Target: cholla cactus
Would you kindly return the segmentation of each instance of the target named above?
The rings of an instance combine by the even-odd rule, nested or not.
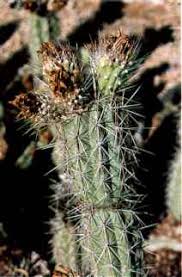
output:
[[[142,268],[141,236],[139,231],[138,218],[134,211],[135,202],[139,201],[134,189],[136,154],[137,150],[132,134],[132,130],[137,119],[137,105],[134,100],[135,93],[132,89],[130,79],[139,62],[135,60],[137,52],[137,45],[119,31],[118,35],[101,38],[97,44],[81,52],[64,44],[43,43],[39,51],[39,56],[42,63],[42,69],[43,81],[37,80],[34,91],[25,96],[19,96],[16,100],[16,105],[22,107],[21,115],[26,118],[31,118],[36,128],[47,126],[52,128],[56,140],[55,159],[58,166],[61,180],[60,188],[71,187],[71,195],[67,208],[65,221],[72,226],[68,240],[73,242],[64,247],[66,251],[76,255],[75,270],[83,276],[117,276],[127,277],[144,275]],[[64,227],[63,233],[55,234],[56,239],[52,248],[61,247],[56,241],[59,237],[63,241],[65,237]],[[56,201],[60,201],[59,194],[56,189]],[[60,214],[58,206],[55,214]],[[64,218],[60,217],[61,226]],[[63,259],[56,261],[63,263]]]

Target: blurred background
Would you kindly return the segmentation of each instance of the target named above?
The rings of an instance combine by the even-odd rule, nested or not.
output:
[[[150,254],[153,244],[146,253],[146,265],[152,265],[148,276],[169,276],[173,277],[181,275],[181,261],[180,221],[173,220],[166,203],[166,192],[170,165],[176,153],[180,151],[180,93],[181,89],[180,70],[180,1],[160,0],[129,0],[121,1],[81,0],[48,1],[18,0],[0,0],[0,177],[0,276],[38,275],[42,276],[49,275],[54,265],[51,258],[51,251],[49,242],[51,238],[49,223],[54,215],[50,203],[53,192],[50,184],[58,179],[56,170],[47,174],[54,166],[52,159],[52,149],[40,150],[41,146],[45,147],[51,140],[51,134],[48,130],[44,131],[38,136],[32,132],[28,133],[27,122],[18,119],[18,111],[11,103],[17,95],[32,90],[32,74],[39,70],[36,53],[42,41],[53,40],[69,41],[71,45],[80,47],[95,41],[99,34],[111,34],[119,30],[140,41],[140,47],[139,56],[143,58],[143,62],[137,72],[137,81],[140,86],[138,96],[143,117],[138,124],[138,129],[135,135],[136,141],[143,149],[138,158],[139,164],[136,174],[141,186],[141,192],[145,197],[140,208],[141,217],[146,227],[142,230],[145,241],[149,241],[165,236],[167,240],[174,239],[179,246],[178,251],[164,246],[162,250],[155,248],[155,255]],[[25,271],[14,272],[15,266]]]

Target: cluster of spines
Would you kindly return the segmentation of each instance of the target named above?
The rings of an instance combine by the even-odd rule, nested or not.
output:
[[[79,50],[72,49],[68,46],[50,43],[44,43],[39,52],[42,61],[44,82],[32,93],[36,100],[35,111],[30,110],[31,105],[26,107],[34,121],[38,124],[42,121],[48,125],[55,123],[54,130],[57,139],[62,147],[57,147],[56,156],[62,156],[57,162],[61,160],[60,169],[61,182],[60,186],[64,186],[65,179],[71,182],[73,206],[67,209],[67,221],[72,224],[75,234],[70,235],[76,240],[77,270],[84,276],[120,276],[130,277],[134,274],[138,277],[143,269],[139,265],[140,255],[134,256],[135,248],[140,249],[140,236],[135,227],[136,216],[134,212],[135,192],[133,186],[134,173],[133,166],[135,162],[135,151],[137,151],[131,130],[131,123],[135,121],[135,109],[134,94],[127,92],[127,88],[130,84],[129,79],[136,66],[135,55],[135,46],[126,35],[120,33],[116,36],[101,39],[98,44],[90,49],[86,49],[88,56],[87,64],[80,56]],[[77,98],[83,101],[74,102]]]

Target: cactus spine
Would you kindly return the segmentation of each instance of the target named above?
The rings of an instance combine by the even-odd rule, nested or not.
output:
[[[77,51],[64,44],[55,45],[51,43],[44,43],[39,52],[43,67],[43,74],[45,85],[41,82],[41,87],[28,96],[31,102],[23,101],[25,115],[31,113],[35,126],[54,125],[55,140],[59,141],[55,156],[59,157],[57,162],[60,167],[60,176],[62,180],[60,186],[65,187],[68,183],[71,187],[72,195],[71,199],[72,205],[67,208],[67,222],[72,224],[74,231],[72,235],[75,241],[76,268],[82,276],[96,276],[125,277],[138,276],[142,274],[141,238],[136,221],[137,217],[134,211],[134,204],[137,198],[133,187],[134,179],[134,168],[136,147],[131,132],[131,127],[135,120],[135,112],[136,104],[133,99],[134,95],[127,89],[129,85],[129,79],[133,72],[136,64],[135,57],[135,48],[128,37],[120,33],[119,35],[100,39],[99,43],[91,49],[86,49],[89,53],[86,59]],[[60,231],[60,236],[65,237]]]

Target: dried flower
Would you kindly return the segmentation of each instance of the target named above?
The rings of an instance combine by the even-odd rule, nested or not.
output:
[[[43,78],[49,88],[51,92],[50,94],[55,105],[57,112],[60,116],[69,115],[82,112],[86,108],[86,104],[90,101],[91,95],[86,93],[85,88],[85,75],[84,68],[81,63],[74,49],[67,45],[63,44],[54,44],[51,42],[46,42],[48,43],[43,43],[38,53],[42,63]],[[38,86],[38,90],[41,91],[41,90]]]
[[[115,36],[105,36],[104,38],[100,38],[97,46],[93,44],[90,49],[85,48],[88,54],[87,60],[86,62],[78,50],[72,47],[68,44],[62,43],[44,42],[38,52],[38,55],[42,64],[42,74],[43,80],[35,79],[33,91],[29,94],[18,96],[12,103],[19,108],[22,106],[19,116],[25,118],[31,118],[36,122],[40,121],[45,123],[54,121],[58,121],[62,118],[67,118],[83,112],[87,110],[94,99],[98,99],[100,92],[104,95],[111,93],[111,89],[115,92],[120,85],[122,80],[121,73],[128,75],[128,64],[131,60],[133,45],[128,36],[124,35],[120,32]],[[95,89],[95,79],[99,88]],[[125,81],[129,79],[124,77]]]
[[[11,103],[19,109],[21,109],[19,116],[20,117],[33,119],[34,122],[47,122],[60,120],[60,118],[69,117],[82,112],[86,109],[86,105],[90,100],[90,94],[86,94],[84,88],[85,76],[83,66],[80,65],[80,61],[75,53],[74,49],[64,44],[53,44],[51,41],[46,43],[43,43],[38,53],[40,59],[42,63],[42,68],[43,80],[34,77],[34,87],[32,92],[27,94],[22,94],[18,96]]]
[[[69,93],[72,94],[77,94],[80,86],[81,80],[81,68],[79,64],[78,60],[72,48],[66,45],[62,44],[54,44],[51,42],[43,43],[38,53],[40,58],[42,62],[43,74],[45,80],[53,93],[58,96],[62,95],[63,96]]]
[[[98,61],[98,63],[100,59],[107,59],[107,63],[109,62],[110,64],[115,63],[117,63],[121,65],[126,65],[127,62],[131,61],[131,59],[133,55],[135,46],[136,46],[133,40],[126,35],[124,34],[120,31],[119,30],[116,34],[100,36],[97,44],[93,44],[91,48],[93,55],[93,59]]]
[[[17,96],[16,97],[14,100],[9,102],[11,104],[16,107],[20,111],[18,115],[18,118],[29,119],[31,119],[33,115],[37,113],[38,112],[38,108],[40,105],[37,100],[36,95],[32,93],[24,94],[26,93],[22,93]]]

